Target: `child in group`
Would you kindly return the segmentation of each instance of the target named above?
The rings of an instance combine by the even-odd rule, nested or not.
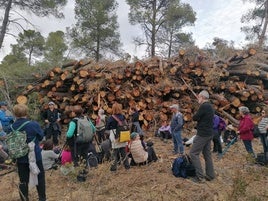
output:
[[[165,119],[162,123],[162,125],[158,130],[161,140],[164,140],[162,141],[167,142],[167,140],[172,138],[170,125],[168,123]]]
[[[41,153],[42,155],[42,160],[44,168],[44,170],[48,170],[52,168],[56,163],[56,159],[58,159],[59,155],[60,154],[56,154],[53,149],[53,141],[51,140],[46,140],[43,145],[43,148]]]

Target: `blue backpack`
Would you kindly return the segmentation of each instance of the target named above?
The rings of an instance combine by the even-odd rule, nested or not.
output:
[[[187,178],[189,176],[195,176],[195,169],[193,165],[189,156],[187,155],[182,155],[184,156],[180,156],[175,159],[174,160],[172,166],[172,172],[175,177],[180,177]]]

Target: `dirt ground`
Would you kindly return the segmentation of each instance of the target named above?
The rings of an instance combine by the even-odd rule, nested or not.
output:
[[[156,137],[151,137],[154,143],[155,150],[159,157],[158,161],[146,166],[132,167],[127,171],[120,165],[117,172],[109,172],[109,162],[101,164],[96,168],[90,169],[87,178],[85,182],[77,182],[75,174],[63,175],[60,170],[50,170],[46,172],[46,177],[47,197],[49,201],[88,201],[123,200],[136,201],[140,200],[147,201],[171,201],[175,200],[196,201],[200,201],[204,200],[209,201],[263,201],[268,200],[268,168],[254,163],[247,155],[241,141],[236,142],[228,151],[221,160],[217,159],[216,155],[213,155],[215,170],[217,176],[215,180],[201,184],[194,183],[189,179],[177,178],[172,175],[171,168],[172,163],[175,157],[171,154],[172,150],[172,141],[165,143]],[[0,201],[19,201],[18,187],[18,177],[16,172],[13,172],[0,177],[0,186],[1,192]],[[261,144],[258,139],[254,139],[253,145],[256,153],[261,152],[262,148]],[[36,188],[30,189],[30,201],[37,201],[37,197]],[[186,147],[186,153],[190,151],[190,147]]]

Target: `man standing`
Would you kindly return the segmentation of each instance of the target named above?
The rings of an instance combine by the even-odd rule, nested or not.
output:
[[[214,179],[215,175],[211,153],[211,142],[213,138],[213,124],[214,110],[212,106],[209,101],[209,94],[205,89],[199,93],[198,98],[198,102],[200,106],[197,112],[193,115],[193,120],[198,122],[196,126],[197,130],[196,138],[195,136],[192,147],[190,151],[190,155],[191,159],[196,171],[196,177],[192,180],[195,182],[202,183],[205,179],[209,181]],[[199,156],[202,151],[204,157],[205,163],[205,170],[206,174],[204,175],[202,167]]]
[[[8,128],[11,123],[13,123],[14,119],[13,116],[9,116],[6,114],[7,108],[7,103],[5,101],[1,101],[0,104],[0,119],[3,129],[4,132],[7,132]]]
[[[179,106],[176,104],[173,105],[169,107],[172,111],[173,115],[171,120],[170,129],[171,127],[171,132],[173,140],[174,147],[173,154],[183,154],[184,152],[184,147],[182,141],[181,135],[183,124],[183,117],[181,113],[179,111]]]

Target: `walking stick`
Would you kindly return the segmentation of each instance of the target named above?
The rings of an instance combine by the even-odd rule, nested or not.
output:
[[[218,158],[221,159],[232,145],[237,141],[237,137],[236,137],[232,139],[227,145],[223,151],[221,156]]]

